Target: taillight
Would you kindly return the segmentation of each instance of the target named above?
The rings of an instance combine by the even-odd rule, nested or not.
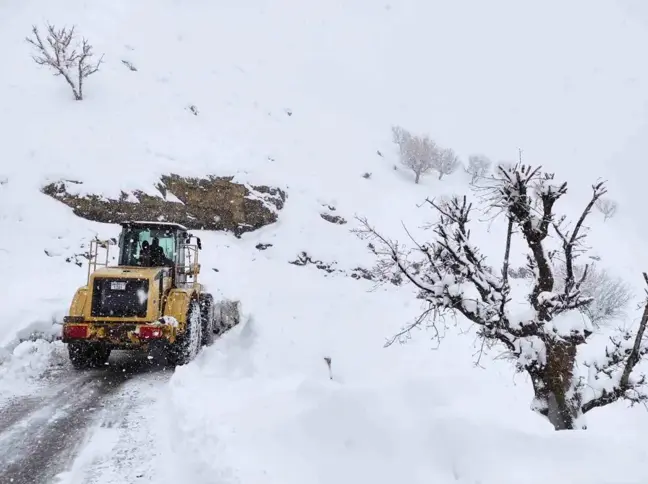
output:
[[[140,339],[149,339],[160,338],[163,336],[163,332],[161,328],[157,327],[145,326],[140,326],[139,333]]]
[[[87,338],[88,334],[88,327],[85,325],[71,325],[67,324],[69,325],[64,325],[64,336],[67,338]]]

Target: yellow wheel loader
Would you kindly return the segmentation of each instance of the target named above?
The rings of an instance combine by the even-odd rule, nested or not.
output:
[[[64,318],[62,339],[68,346],[70,360],[75,368],[81,369],[106,365],[112,349],[148,351],[156,360],[162,358],[166,364],[181,365],[193,359],[203,345],[212,344],[214,336],[229,328],[223,327],[220,321],[215,319],[213,298],[198,281],[199,268],[198,255],[202,248],[200,239],[188,233],[186,228],[179,224],[143,221],[123,222],[119,242],[118,264],[114,267],[109,264],[110,247],[115,242],[94,240],[90,244],[87,284],[77,290],[70,307],[68,316]],[[105,263],[99,261],[99,249],[105,250]]]

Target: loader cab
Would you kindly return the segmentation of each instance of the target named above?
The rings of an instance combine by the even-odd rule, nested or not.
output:
[[[198,282],[197,277],[200,271],[200,265],[198,261],[198,251],[202,249],[201,239],[189,233],[186,227],[174,223],[152,222],[124,222],[122,226],[122,230],[119,240],[119,252],[118,265],[124,267],[169,267],[174,287],[190,287]],[[147,244],[149,248],[149,257],[145,253]],[[158,257],[153,257],[154,250],[158,253]],[[191,242],[195,238],[195,244]]]
[[[174,267],[179,264],[183,265],[184,253],[182,249],[184,240],[188,237],[187,229],[179,224],[148,222],[127,222],[122,224],[122,230],[119,241],[119,265],[131,267],[158,267],[163,266]]]

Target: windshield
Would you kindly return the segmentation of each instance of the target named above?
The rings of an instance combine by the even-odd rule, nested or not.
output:
[[[146,266],[151,267],[172,265],[175,259],[175,233],[174,229],[137,227],[124,229],[122,243],[120,259],[120,265],[131,266]]]

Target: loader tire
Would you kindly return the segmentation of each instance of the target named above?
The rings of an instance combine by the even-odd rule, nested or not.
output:
[[[187,364],[196,357],[202,346],[202,325],[199,302],[194,299],[190,303],[187,312],[187,323],[185,332],[178,337],[173,345],[169,349],[167,356],[167,360],[169,364],[175,366]]]
[[[214,306],[213,302],[214,300],[212,295],[204,292],[200,297],[201,316],[202,328],[202,346],[210,346],[214,341],[214,334],[216,331],[214,319]]]
[[[79,370],[102,367],[107,363],[111,352],[110,348],[103,345],[79,343],[68,343],[68,350],[69,358],[74,368]]]

